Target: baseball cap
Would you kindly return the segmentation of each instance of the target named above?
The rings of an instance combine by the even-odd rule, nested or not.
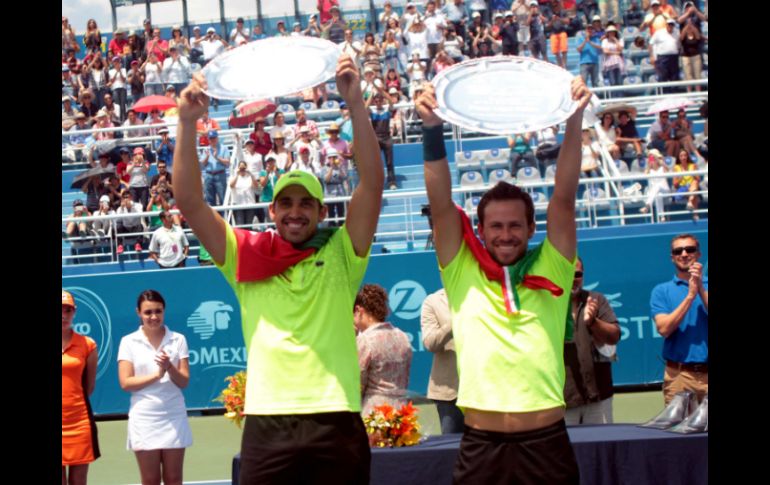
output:
[[[538,4],[539,3],[535,0],[531,0],[528,5],[531,6],[537,6]]]
[[[323,191],[320,182],[316,176],[307,172],[300,170],[296,170],[282,176],[278,181],[274,189],[274,195],[272,201],[274,202],[282,190],[292,185],[299,185],[306,189],[309,194],[323,205]]]
[[[513,12],[511,11],[506,11],[504,16],[507,17],[513,17]]]
[[[612,32],[616,32],[617,34],[617,28],[615,26],[611,25],[607,27],[606,30],[607,33]]]
[[[139,65],[139,64],[138,60],[134,60],[129,64],[132,66]]]
[[[244,146],[248,145],[249,144],[253,144],[255,143],[253,139],[249,138],[247,138],[244,142]]]
[[[79,112],[75,115],[75,119],[85,119],[87,118],[85,114],[83,112]]]
[[[215,130],[210,130],[208,133],[208,138],[218,138],[218,132]]]
[[[63,97],[62,95],[61,101],[63,102],[67,101],[71,102],[73,101],[71,97],[68,95],[64,95]]]
[[[653,0],[650,2],[650,6],[659,5],[660,5],[660,4],[659,0]]]
[[[158,132],[158,134],[168,134],[169,132],[168,128],[161,128]]]
[[[130,150],[126,147],[124,146],[119,149],[119,153],[130,153]]]
[[[473,18],[481,17],[481,15],[478,11],[474,11],[476,12],[473,12],[472,17]]]
[[[111,60],[112,62],[119,61],[121,60],[120,56],[113,56]]]
[[[596,22],[597,21],[601,22],[601,17],[598,15],[594,15],[591,20],[592,22]]]
[[[66,305],[70,306],[74,308],[76,306],[75,303],[73,296],[68,291],[62,290],[62,305]]]
[[[398,93],[398,89],[395,87],[391,87],[388,92],[390,94],[396,94]]]
[[[493,18],[495,19],[498,18],[503,18],[503,14],[499,12],[495,14]]]
[[[213,27],[209,27],[206,31],[208,33],[215,33],[216,31]]]
[[[108,195],[104,195],[100,197],[99,202],[102,203],[110,203],[110,198]]]
[[[68,66],[66,65],[62,65],[62,72],[69,72],[70,70]]]
[[[667,20],[667,24],[676,25],[676,20],[672,18],[670,18]]]

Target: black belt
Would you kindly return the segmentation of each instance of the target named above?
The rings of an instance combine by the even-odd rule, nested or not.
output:
[[[708,363],[680,363],[671,361],[667,361],[666,365],[680,371],[699,372],[708,372]]]
[[[218,170],[220,171],[206,172],[206,174],[211,175],[216,175],[226,172],[223,170]]]

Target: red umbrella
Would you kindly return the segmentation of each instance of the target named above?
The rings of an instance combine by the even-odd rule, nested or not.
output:
[[[228,121],[230,127],[237,128],[245,127],[259,118],[263,118],[274,112],[278,106],[267,99],[255,100],[242,102],[235,107]]]
[[[135,111],[148,113],[154,110],[163,111],[177,107],[177,103],[172,99],[165,96],[155,95],[146,96],[137,101],[131,109],[135,110]]]

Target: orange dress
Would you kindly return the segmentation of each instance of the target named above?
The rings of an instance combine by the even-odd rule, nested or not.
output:
[[[89,401],[84,391],[85,368],[88,356],[96,350],[96,344],[93,339],[78,334],[74,332],[67,348],[62,352],[62,466],[89,464],[100,456],[97,437],[97,432]]]

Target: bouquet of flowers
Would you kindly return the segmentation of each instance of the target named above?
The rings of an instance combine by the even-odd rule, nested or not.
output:
[[[246,386],[246,371],[240,371],[235,374],[224,379],[228,384],[226,388],[222,390],[221,394],[212,401],[223,403],[226,410],[225,417],[233,422],[240,428],[241,422],[245,416],[244,409]]]
[[[421,436],[419,432],[420,426],[417,420],[417,409],[409,402],[398,409],[386,404],[375,406],[371,412],[363,418],[371,447],[392,447],[411,446],[419,443]]]

